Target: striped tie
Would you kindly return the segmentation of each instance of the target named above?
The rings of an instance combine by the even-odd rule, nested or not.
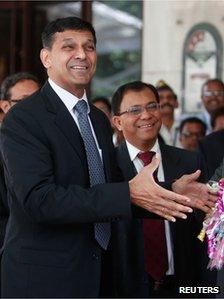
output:
[[[77,104],[76,104],[74,108],[78,113],[78,121],[82,138],[83,139],[86,152],[87,159],[89,172],[90,181],[90,185],[93,186],[99,184],[105,183],[105,177],[102,160],[101,159],[91,128],[88,118],[88,108],[87,104],[85,100],[79,100]],[[109,221],[104,223],[94,223],[94,230],[95,238],[101,247],[106,250],[108,246],[111,234],[111,227]]]

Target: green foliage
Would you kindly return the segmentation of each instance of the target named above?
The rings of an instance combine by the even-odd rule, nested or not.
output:
[[[111,76],[118,72],[120,72],[125,69],[131,66],[132,65],[140,62],[141,56],[139,51],[131,52],[122,51],[120,52],[113,52],[109,54],[99,56],[97,67],[96,76],[100,78],[103,78]]]
[[[128,82],[135,80],[139,80],[141,75],[140,73],[141,51],[140,49],[136,51],[122,50],[101,55],[98,56],[97,70],[93,80],[91,89],[92,97],[99,95],[99,94],[110,98],[116,89],[121,85]],[[103,3],[109,6],[120,10],[128,13],[140,19],[142,18],[142,1],[118,1],[104,0]]]
[[[142,7],[143,1],[139,0],[140,1],[121,1],[119,0],[115,1],[107,0],[103,0],[105,1],[100,1],[107,5],[120,10],[123,11],[127,12],[141,19],[142,17]]]

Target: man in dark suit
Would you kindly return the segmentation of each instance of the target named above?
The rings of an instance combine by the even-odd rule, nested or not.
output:
[[[199,142],[199,150],[205,161],[205,162],[207,168],[208,178],[211,178],[215,171],[223,160],[224,152],[223,150],[224,146],[224,130],[221,130],[210,134],[203,139]]]
[[[187,197],[166,190],[155,183],[149,166],[129,182],[113,183],[117,177],[117,170],[113,145],[111,138],[111,126],[102,112],[88,104],[85,89],[94,74],[96,66],[96,43],[95,32],[91,24],[75,17],[54,20],[46,26],[42,35],[43,47],[40,54],[41,60],[48,73],[49,79],[42,89],[13,107],[6,116],[1,131],[2,149],[8,192],[8,201],[10,212],[2,261],[2,297],[94,297],[105,295],[105,284],[101,285],[101,277],[105,277],[103,262],[110,239],[110,221],[131,216],[131,203],[174,221],[175,217],[186,218],[186,213],[193,210],[182,203],[208,210],[207,203],[189,202]]]
[[[145,235],[151,232],[153,224],[150,222],[149,231],[145,232],[144,220],[125,220],[119,221],[113,224],[113,239],[114,269],[117,279],[117,291],[119,297],[168,297],[172,298],[178,296],[178,286],[195,285],[199,281],[200,271],[206,270],[206,263],[202,269],[199,261],[202,255],[205,256],[205,252],[203,246],[196,237],[200,230],[202,224],[198,224],[193,214],[185,221],[181,220],[174,223],[165,222],[166,249],[163,255],[167,254],[167,258],[168,264],[159,280],[153,277],[158,277],[150,268],[146,263],[147,257],[146,251],[151,248],[146,246]],[[188,179],[189,184],[199,173],[194,171],[199,169],[203,170],[203,165],[198,154],[166,145],[157,141],[161,123],[161,113],[159,107],[159,95],[155,88],[151,85],[139,81],[135,81],[121,86],[115,93],[112,99],[112,104],[114,115],[113,120],[118,130],[122,130],[126,141],[117,148],[117,155],[118,163],[123,173],[125,180],[129,180],[137,174],[144,166],[144,159],[142,160],[141,155],[151,151],[161,155],[161,162],[158,169],[157,177],[159,181],[179,179],[183,174],[192,174],[184,177]],[[144,269],[148,267],[149,272]],[[151,242],[148,246],[153,246]]]

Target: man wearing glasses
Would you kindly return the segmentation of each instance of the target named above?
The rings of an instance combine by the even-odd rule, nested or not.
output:
[[[180,133],[179,137],[180,143],[183,149],[184,149],[192,151],[196,151],[198,148],[199,144],[199,140],[200,140],[205,137],[206,131],[206,126],[204,122],[200,119],[196,117],[190,117],[183,120],[180,125]]]
[[[207,134],[211,133],[212,132],[211,121],[211,116],[214,111],[219,108],[224,106],[224,84],[221,80],[217,79],[210,79],[204,83],[201,90],[201,97],[203,105],[203,112],[199,115],[198,116],[206,123],[207,127]]]
[[[174,298],[178,297],[178,286],[195,284],[199,279],[198,264],[199,260],[205,253],[196,238],[198,229],[198,225],[192,213],[186,221],[178,221],[174,224],[158,219],[143,219],[123,220],[113,224],[113,244],[114,264],[117,280],[118,297],[167,297]],[[203,168],[198,154],[181,149],[166,145],[158,140],[158,136],[161,125],[161,115],[158,92],[154,86],[139,81],[135,81],[119,87],[112,99],[112,107],[114,114],[113,121],[118,130],[122,131],[125,140],[117,149],[117,158],[125,180],[131,179],[147,165],[154,154],[160,154],[161,160],[157,174],[154,173],[155,179],[161,182],[180,178],[183,174],[192,174],[188,176],[189,184],[201,173],[195,171]],[[175,189],[175,182],[172,187]]]

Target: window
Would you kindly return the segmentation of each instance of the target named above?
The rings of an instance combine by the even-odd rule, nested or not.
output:
[[[185,41],[183,57],[183,98],[182,103],[184,112],[195,112],[201,109],[201,87],[204,82],[211,78],[221,78],[222,62],[222,51],[223,53],[222,44],[222,40],[220,35],[216,28],[210,24],[204,23],[194,26],[189,32]]]
[[[140,67],[141,63],[141,53],[142,9],[142,1],[94,1],[92,7],[93,17],[92,21],[97,33],[97,43],[98,61],[97,70],[92,82],[91,91],[92,97],[101,95],[102,96],[111,97],[116,88],[129,81],[141,79],[141,71]]]

